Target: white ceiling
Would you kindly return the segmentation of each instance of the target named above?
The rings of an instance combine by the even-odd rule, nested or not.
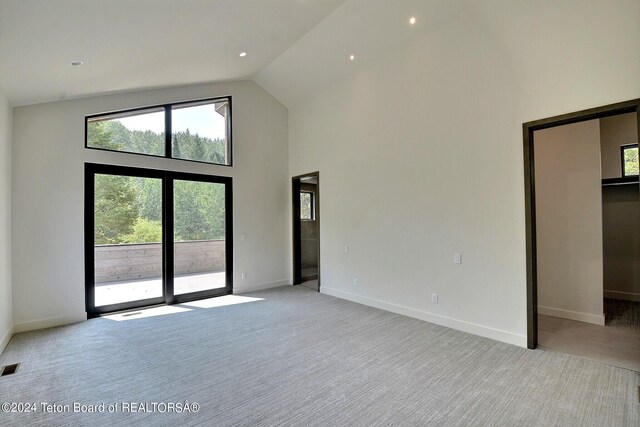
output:
[[[619,50],[640,36],[640,2],[634,0],[635,8],[623,7],[627,2],[621,0],[614,2],[588,1],[588,8],[579,8],[584,0],[563,1],[447,0],[0,0],[0,85],[14,106],[99,94],[208,82],[253,79],[290,108],[338,80],[362,71],[373,62],[387,61],[415,40],[424,38],[461,17],[485,28],[496,41],[496,47],[505,50],[521,73],[534,77],[541,73],[553,74],[568,67],[578,73],[590,65],[565,52],[581,53],[586,59],[593,50],[605,57],[607,52]],[[607,22],[617,23],[624,31],[612,32]],[[631,72],[634,66],[627,69],[610,69],[611,74]],[[81,67],[70,67],[72,60],[85,61]],[[417,16],[416,26],[408,25],[409,16]],[[598,66],[604,69],[611,66],[603,59]],[[640,61],[640,55],[630,55],[629,61]],[[557,16],[570,17],[570,22],[562,22]],[[242,51],[249,52],[244,59],[237,55]],[[352,52],[356,57],[354,61],[347,60]]]
[[[440,27],[446,25],[460,13],[465,13],[473,4],[472,0],[349,0],[340,5],[337,9],[257,75],[255,80],[273,95],[290,108],[336,81],[347,76],[356,74],[368,64],[379,61],[388,61],[389,55]],[[413,15],[417,20],[414,26],[409,24],[409,20]],[[353,61],[348,60],[351,53],[356,57]]]
[[[0,0],[0,84],[13,106],[114,92],[206,82],[251,79],[340,5],[345,0]],[[81,67],[71,67],[70,62],[76,60],[84,61]],[[238,57],[241,50],[249,54],[244,58]]]
[[[333,86],[342,79],[358,78],[361,85],[367,85],[369,67],[375,63],[385,67],[396,61],[410,61],[413,57],[430,53],[410,48],[417,40],[427,40],[457,23],[466,23],[484,32],[494,40],[496,49],[502,50],[510,59],[519,76],[526,76],[527,82],[546,82],[548,92],[561,92],[564,81],[553,77],[565,74],[569,70],[577,75],[593,79],[593,84],[598,85],[598,76],[609,74],[613,80],[618,76],[630,77],[640,66],[640,57],[635,46],[640,37],[640,0],[562,0],[347,0],[255,77],[255,81],[290,108]],[[611,55],[626,55],[627,66],[621,68]],[[390,86],[408,83],[400,75],[398,81],[389,81]],[[412,26],[407,22],[414,15],[418,21]],[[534,84],[530,84],[526,90],[541,90]],[[549,82],[557,82],[559,87],[549,87]],[[349,61],[349,54],[355,54],[355,61]],[[425,58],[436,63],[438,57]]]

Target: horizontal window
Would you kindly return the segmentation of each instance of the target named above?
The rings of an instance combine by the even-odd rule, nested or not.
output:
[[[87,147],[100,149],[158,156],[165,156],[165,111],[163,107],[158,107],[130,112],[111,114],[97,117],[87,118],[86,134]]]
[[[186,102],[90,116],[86,117],[86,148],[163,157],[231,166],[231,97],[197,101]]]

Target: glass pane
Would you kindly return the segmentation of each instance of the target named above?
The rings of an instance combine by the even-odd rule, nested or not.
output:
[[[172,108],[172,157],[177,158],[224,165],[229,165],[228,132],[228,127],[227,123],[229,107],[228,99],[220,102],[182,105]]]
[[[95,307],[100,306],[147,299],[163,296],[162,231],[162,183],[161,179],[95,174],[94,228],[95,280]]]
[[[301,205],[301,219],[305,220],[309,220],[313,219],[312,212],[312,193],[306,192],[301,192],[300,195],[301,201],[300,199]]]
[[[214,289],[226,287],[225,214],[225,184],[180,180],[174,180],[174,294],[177,295]]]
[[[623,176],[629,176],[638,175],[639,171],[638,146],[632,147],[624,148],[624,167]]]
[[[163,107],[133,112],[111,114],[87,119],[87,147],[98,148],[110,150],[158,156],[165,156],[165,116]]]

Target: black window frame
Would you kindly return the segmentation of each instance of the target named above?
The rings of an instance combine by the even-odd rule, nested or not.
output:
[[[166,158],[170,159],[218,166],[233,167],[233,120],[232,95],[218,97],[198,99],[139,107],[94,114],[85,116],[84,147],[86,149],[137,155],[158,158]],[[228,137],[227,146],[228,164],[215,163],[203,161],[173,157],[172,152],[172,119],[171,112],[174,107],[185,106],[184,108],[189,108],[188,104],[209,103],[214,103],[225,99],[228,103],[227,133]],[[88,124],[91,119],[101,118],[107,116],[141,112],[147,110],[164,108],[165,122],[165,149],[164,155],[157,155],[121,150],[117,150],[88,146]]]
[[[178,304],[201,299],[233,294],[234,283],[233,278],[233,177],[181,172],[171,170],[155,169],[86,162],[84,166],[85,171],[84,182],[84,250],[85,272],[85,308],[88,319],[115,312],[152,306]],[[100,306],[95,306],[95,275],[94,228],[95,224],[94,209],[95,198],[94,187],[96,174],[162,179],[162,280],[163,296],[144,300],[131,301]],[[226,189],[225,196],[225,287],[183,294],[174,295],[174,263],[175,257],[173,184],[175,180],[182,180],[224,184]]]
[[[300,196],[304,193],[310,194],[310,218],[303,218],[300,215],[300,220],[303,221],[314,221],[316,217],[315,212],[315,194],[313,191],[305,190],[300,190]],[[302,208],[300,210],[302,216]],[[302,207],[302,202],[301,201],[301,205]]]
[[[622,145],[620,146],[621,160],[621,175],[623,178],[626,177],[636,177],[640,175],[638,174],[631,174],[629,175],[625,173],[625,150],[639,147],[639,144],[635,143],[636,144],[628,144]],[[640,152],[640,147],[639,150]]]

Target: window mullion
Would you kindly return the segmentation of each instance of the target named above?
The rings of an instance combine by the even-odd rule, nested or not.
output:
[[[164,105],[165,115],[165,157],[172,158],[172,136],[171,131],[172,133],[171,112],[171,105]]]

